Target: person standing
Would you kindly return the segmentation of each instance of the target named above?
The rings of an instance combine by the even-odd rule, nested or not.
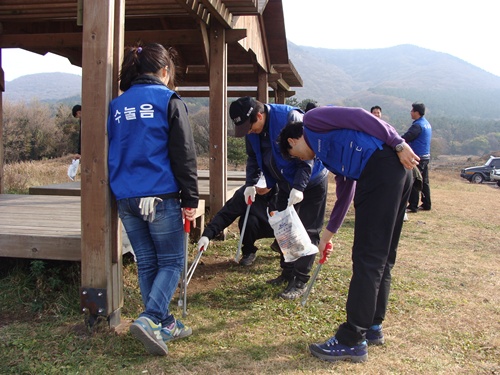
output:
[[[382,110],[380,106],[376,105],[372,107],[371,108],[370,112],[375,116],[379,118],[382,118]]]
[[[80,159],[81,157],[81,130],[82,126],[81,125],[81,121],[82,109],[80,104],[76,104],[78,105],[74,105],[72,109],[72,113],[73,117],[78,119],[79,121],[78,143],[77,147],[77,151],[74,157],[74,159]]]
[[[375,116],[381,119],[382,117],[382,109],[380,106],[376,105],[372,107],[371,106],[370,112]],[[408,216],[406,212],[405,212],[403,221],[408,221]]]
[[[406,206],[412,183],[411,169],[418,163],[418,157],[399,135],[393,127],[361,108],[335,107],[330,106],[319,108],[305,114],[303,122],[288,123],[279,136],[279,146],[284,157],[306,160],[320,159],[328,169],[336,175],[337,199],[326,227],[322,232],[319,248],[322,255],[330,256],[331,250],[327,246],[345,218],[348,207],[354,195],[355,220],[352,253],[352,275],[346,304],[347,320],[338,329],[334,336],[325,342],[311,344],[309,348],[314,356],[327,361],[349,360],[359,362],[367,360],[368,355],[367,344],[384,344],[382,325],[386,314],[391,280],[391,271],[394,265]]]
[[[296,160],[287,161],[280,155],[277,139],[282,128],[290,121],[300,121],[303,115],[301,110],[295,107],[281,104],[265,104],[248,97],[242,97],[231,103],[229,111],[235,127],[235,137],[246,137],[246,150],[247,154],[246,177],[244,197],[246,203],[249,197],[255,202],[256,184],[263,173],[268,189],[278,185],[278,194],[276,207],[278,211],[282,211],[289,205],[293,205],[313,244],[318,245],[325,212],[327,191],[328,184],[327,177],[328,172],[319,160],[304,161]],[[316,254],[303,256],[292,262],[286,262],[281,252],[280,257],[281,274],[277,278],[266,281],[273,285],[287,284],[283,292],[278,295],[285,299],[297,299],[305,292]]]
[[[108,163],[110,187],[117,201],[118,211],[137,259],[139,285],[144,306],[144,310],[130,327],[130,333],[143,343],[149,353],[156,355],[164,355],[168,353],[166,342],[191,335],[192,331],[173,316],[169,309],[169,304],[177,287],[184,265],[185,249],[183,220],[194,221],[199,198],[197,179],[197,166],[195,146],[186,106],[174,90],[175,68],[173,52],[156,43],[126,47],[119,77],[122,94],[110,102],[107,127],[109,143]]]
[[[402,137],[409,144],[421,160],[417,166],[422,176],[422,187],[420,191],[415,185],[412,191],[408,203],[407,212],[416,213],[419,209],[427,211],[431,209],[431,197],[429,179],[429,168],[432,133],[432,129],[431,125],[424,116],[426,109],[425,104],[418,102],[412,103],[412,109],[410,113],[412,119],[414,120],[411,126]],[[418,205],[421,198],[422,204]]]
[[[311,101],[307,103],[305,109],[305,113],[307,113],[309,111],[318,107],[317,103],[316,103],[312,101]]]

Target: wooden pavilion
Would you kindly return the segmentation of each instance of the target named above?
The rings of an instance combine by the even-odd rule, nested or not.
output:
[[[155,42],[174,47],[179,54],[181,67],[178,71],[178,92],[184,97],[208,97],[210,104],[210,199],[210,207],[215,212],[222,207],[225,201],[227,175],[226,160],[228,99],[246,95],[252,96],[263,102],[268,102],[271,95],[278,104],[294,94],[291,88],[302,86],[301,78],[289,59],[281,0],[2,0],[0,4],[0,126],[2,123],[2,93],[5,89],[4,72],[1,65],[1,50],[5,48],[20,48],[43,55],[49,52],[68,58],[71,63],[82,67],[82,103],[83,111],[81,183],[81,264],[82,270],[81,305],[91,322],[99,316],[106,316],[112,327],[120,323],[120,309],[123,304],[119,221],[108,184],[106,125],[108,102],[119,94],[117,79],[124,47],[138,40]],[[3,193],[3,166],[2,125],[0,128],[0,193]]]

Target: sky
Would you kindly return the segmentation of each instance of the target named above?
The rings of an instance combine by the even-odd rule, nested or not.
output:
[[[392,47],[403,44],[410,44],[431,50],[450,54],[500,77],[500,23],[498,19],[498,0],[457,1],[453,0],[421,0],[417,1],[397,0],[312,0],[305,1],[295,0],[282,0],[284,12],[287,39],[297,45],[334,49],[371,49]]]
[[[395,0],[282,0],[284,12],[287,39],[297,45],[334,49],[371,49],[392,47],[403,44],[409,44],[439,52],[450,54],[500,77],[500,27],[496,0],[478,0],[466,2],[453,0],[423,0],[417,1]],[[24,75],[47,72],[63,72],[81,75],[81,68],[71,65],[67,59],[51,54],[41,56],[17,49],[2,49],[2,64],[7,82]]]

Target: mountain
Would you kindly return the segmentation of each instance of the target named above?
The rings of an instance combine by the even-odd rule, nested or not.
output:
[[[390,48],[363,50],[337,50],[298,46],[289,42],[288,45],[290,58],[303,79],[304,87],[295,89],[298,100],[312,99],[323,105],[328,104],[358,106],[369,109],[372,105],[380,105],[383,109],[384,114],[391,114],[402,113],[407,122],[411,103],[415,101],[424,102],[433,116],[465,118],[500,119],[500,78],[449,54],[437,52],[411,45],[402,45]]]
[[[299,46],[289,42],[288,46],[290,58],[303,79],[304,87],[295,89],[297,100],[312,99],[323,105],[328,104],[358,106],[368,109],[374,105],[381,105],[385,116],[393,123],[408,123],[410,104],[415,101],[423,101],[428,109],[427,117],[461,118],[495,120],[500,119],[500,78],[451,55],[433,51],[411,45],[402,45],[390,48],[362,50],[337,50]],[[81,76],[63,73],[45,73],[25,76],[6,82],[5,99],[15,101],[35,98],[44,102],[64,101],[71,105],[80,100],[81,90]]]
[[[71,103],[77,102],[81,101],[81,85],[82,77],[79,75],[64,73],[40,73],[38,74],[33,74],[20,77],[11,81],[7,81],[4,96],[5,99],[11,101],[22,101],[37,100],[44,102],[67,101],[64,99],[72,99]]]

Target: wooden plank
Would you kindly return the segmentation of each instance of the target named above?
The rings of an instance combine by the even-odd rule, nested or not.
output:
[[[78,261],[81,259],[80,197],[55,196],[0,194],[0,256],[37,259],[65,260]]]
[[[80,182],[78,181],[59,184],[53,184],[28,188],[31,195],[49,195],[72,196],[76,196],[80,195]],[[205,200],[205,206],[209,208],[210,194],[210,183],[208,177],[208,172],[204,173],[207,177],[205,178],[198,179],[198,183],[200,200]],[[240,172],[236,174],[234,180],[227,180],[226,185],[226,201],[230,199],[234,194],[235,191],[244,184],[244,177]]]
[[[227,171],[226,175],[228,181],[240,181],[245,182],[246,178],[246,172],[244,171]],[[198,180],[208,180],[210,176],[210,171],[208,170],[200,170],[200,168],[197,172],[198,176]]]
[[[71,182],[57,184],[53,184],[41,186],[34,186],[29,188],[29,195],[52,195],[75,196],[81,196],[81,186],[80,181],[73,181]]]

